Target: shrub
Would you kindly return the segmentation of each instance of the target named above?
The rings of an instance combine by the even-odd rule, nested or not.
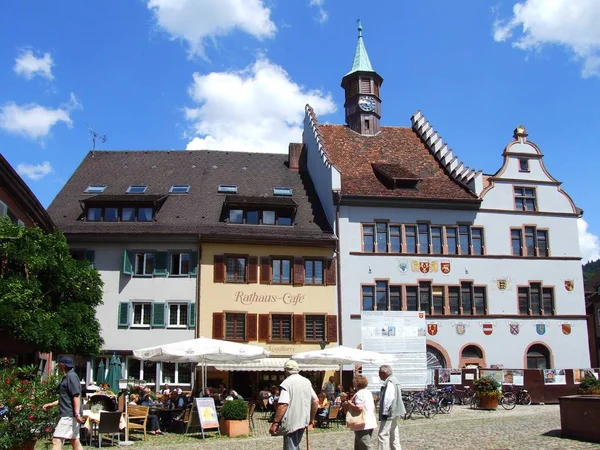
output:
[[[474,382],[475,391],[475,395],[480,398],[483,397],[497,397],[501,394],[500,390],[501,384],[494,378],[490,376],[484,376]]]
[[[585,376],[581,381],[578,392],[580,394],[596,394],[596,395],[600,393],[600,380],[598,380],[593,376]]]
[[[221,410],[221,417],[226,420],[247,420],[248,408],[246,404],[243,400],[239,400],[238,399],[225,402]]]

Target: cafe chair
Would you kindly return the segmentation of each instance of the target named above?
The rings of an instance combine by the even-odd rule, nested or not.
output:
[[[146,430],[149,411],[149,407],[133,405],[127,405],[128,416],[127,423],[127,428],[130,430],[142,430],[144,434],[144,440],[147,440],[147,434]]]
[[[339,410],[340,408],[336,406],[330,406],[327,415],[320,420],[319,422],[319,426],[329,428],[331,423],[336,421],[338,416]]]
[[[122,414],[121,412],[100,412],[100,420],[97,428],[98,442],[99,448],[103,447],[102,446],[102,435],[105,434],[111,435],[111,440],[114,445],[114,435],[117,434],[117,443],[120,447],[120,432],[121,432],[119,427]]]
[[[187,407],[182,415],[173,418],[171,427],[174,429],[178,429],[185,433],[188,424],[190,420],[192,408],[191,406]]]

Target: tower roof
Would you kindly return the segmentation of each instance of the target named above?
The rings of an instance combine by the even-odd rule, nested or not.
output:
[[[359,31],[357,47],[356,48],[352,67],[346,76],[355,72],[374,72],[363,40],[362,32],[362,28],[363,29],[359,18],[358,23],[358,31]]]

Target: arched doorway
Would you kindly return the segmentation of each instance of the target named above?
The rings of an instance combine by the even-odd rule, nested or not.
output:
[[[427,355],[427,369],[439,369],[447,367],[447,362],[445,358],[441,352],[437,349],[432,346],[427,345],[426,349]]]
[[[526,369],[551,369],[551,358],[549,349],[545,345],[541,344],[535,344],[531,345],[527,351],[526,358]]]
[[[485,367],[485,357],[482,349],[477,345],[473,344],[469,344],[464,346],[460,353],[460,367],[470,366]]]

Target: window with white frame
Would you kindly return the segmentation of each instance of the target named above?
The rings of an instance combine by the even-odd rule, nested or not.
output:
[[[185,276],[189,275],[190,269],[190,253],[171,253],[171,261],[170,276],[186,275]]]
[[[154,266],[154,253],[135,253],[135,275],[140,276],[150,276],[153,274]]]
[[[137,327],[149,327],[151,323],[151,319],[152,303],[132,303],[132,312],[133,316],[132,321],[132,326]]]
[[[148,361],[141,361],[131,357],[127,359],[127,379],[145,380],[146,385],[154,386],[156,384],[157,364],[156,362]],[[108,367],[108,356],[105,360],[105,366]]]
[[[184,385],[189,385],[191,382],[191,378],[193,370],[193,365],[189,363],[176,363],[162,362],[161,381],[161,385],[168,384],[173,386]]]
[[[169,327],[188,327],[188,303],[169,303]]]

